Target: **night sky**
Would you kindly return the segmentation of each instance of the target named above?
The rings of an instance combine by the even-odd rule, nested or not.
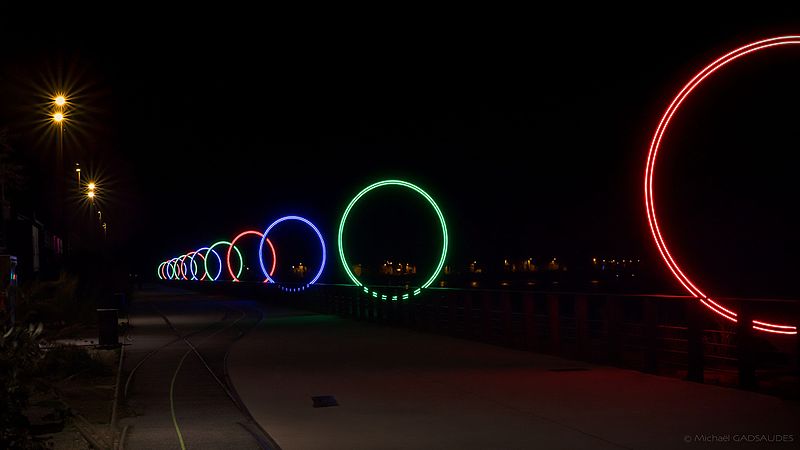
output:
[[[642,198],[643,169],[648,143],[660,114],[683,83],[716,56],[756,39],[800,32],[800,24],[784,11],[744,17],[699,16],[689,20],[676,13],[599,10],[583,13],[555,11],[461,15],[378,14],[370,23],[271,16],[262,21],[244,12],[201,20],[177,16],[155,20],[72,23],[66,34],[47,27],[9,27],[15,18],[2,15],[3,45],[0,50],[0,124],[11,128],[15,146],[25,153],[38,183],[28,195],[46,195],[47,155],[52,144],[35,125],[37,92],[47,81],[69,80],[80,93],[80,129],[72,130],[65,151],[109,186],[105,207],[115,247],[134,270],[150,271],[163,259],[251,228],[262,229],[280,215],[299,214],[317,223],[328,239],[331,261],[324,281],[345,281],[334,252],[338,220],[349,199],[367,184],[389,177],[412,181],[430,192],[443,208],[451,229],[451,263],[529,257],[584,261],[594,257],[641,258],[672,290],[647,231]],[[677,118],[664,145],[656,184],[665,232],[677,256],[710,290],[724,295],[795,296],[800,293],[793,280],[800,269],[797,200],[800,48],[770,51],[732,67],[696,95]],[[375,195],[354,218],[353,251],[359,258],[391,257],[430,260],[424,243],[438,240],[434,214],[416,199],[388,192]]]

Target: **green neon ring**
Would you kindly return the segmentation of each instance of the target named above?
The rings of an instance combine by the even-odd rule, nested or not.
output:
[[[168,262],[164,261],[159,264],[157,268],[157,275],[159,280],[163,280],[162,271],[163,266]]]
[[[169,279],[172,280],[177,280],[177,268],[176,266],[177,258],[173,258],[168,262],[167,269],[167,270],[169,274]]]
[[[222,272],[222,264],[220,267],[220,272],[218,273],[216,278],[212,277],[208,269],[208,255],[212,250],[215,247],[219,245],[225,245],[232,246],[231,242],[225,241],[218,241],[212,245],[207,249],[205,253],[204,264],[204,268],[207,278],[211,281],[216,281],[221,276]],[[240,262],[239,269],[236,275],[236,279],[240,277],[243,267],[244,267],[243,260],[241,253],[238,248],[234,244],[233,248],[236,252]]]
[[[387,186],[401,186],[412,190],[418,193],[426,199],[434,209],[440,221],[443,235],[443,243],[441,256],[437,266],[430,278],[418,288],[413,291],[412,296],[416,296],[420,294],[422,290],[430,286],[436,279],[440,273],[444,265],[447,253],[448,245],[448,235],[446,223],[442,212],[432,197],[426,192],[414,184],[400,180],[384,180],[368,186],[358,193],[351,201],[348,205],[343,214],[340,222],[338,234],[338,247],[340,259],[346,273],[352,282],[357,286],[362,287],[365,293],[375,298],[380,298],[383,300],[390,298],[394,301],[399,300],[397,295],[388,296],[380,294],[376,291],[370,289],[362,284],[355,276],[350,269],[344,253],[343,240],[344,229],[347,218],[354,205],[366,194],[371,191],[380,187]],[[404,293],[401,298],[406,301],[409,297],[409,293]]]

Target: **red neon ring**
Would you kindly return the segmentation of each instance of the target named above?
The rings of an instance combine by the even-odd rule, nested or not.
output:
[[[800,36],[782,36],[754,42],[732,51],[717,59],[695,75],[680,91],[672,101],[662,117],[651,142],[648,155],[644,181],[645,203],[650,229],[661,256],[674,276],[690,295],[698,298],[700,302],[713,311],[731,321],[736,322],[737,313],[724,307],[703,293],[682,271],[670,253],[659,227],[655,211],[653,192],[653,181],[656,159],[661,142],[668,126],[673,116],[690,93],[708,77],[722,67],[741,57],[764,49],[786,45],[800,44]],[[797,326],[770,323],[757,320],[753,320],[753,329],[772,333],[797,335]]]
[[[195,254],[200,256],[204,258],[205,260],[204,256],[196,251],[191,251],[184,256],[188,257],[190,261],[188,270],[190,275],[193,277],[188,279],[193,281],[195,280],[199,280],[196,276],[196,269],[194,274],[193,272],[192,274],[192,265],[197,266],[197,263],[194,262],[194,256]],[[205,273],[202,278],[199,279],[200,280],[202,281],[205,276]]]
[[[180,273],[180,277],[184,280],[188,280],[189,279],[186,275],[184,270],[185,266],[184,259],[188,256],[190,255],[186,254],[185,254],[180,257],[179,258],[178,265],[178,269]]]
[[[182,262],[182,256],[178,256],[180,257],[176,257],[174,266],[175,268],[175,274],[176,274],[175,278],[176,280],[180,280],[183,278],[183,274],[181,260]]]
[[[168,261],[164,261],[164,264],[161,266],[160,271],[161,276],[162,274],[162,279],[167,279],[164,272],[165,267],[168,266]]]
[[[231,252],[236,241],[246,235],[252,234],[258,236],[259,238],[263,237],[263,233],[255,230],[250,230],[241,233],[234,238],[229,246],[226,256],[226,263],[229,273],[232,277],[232,282],[238,282],[240,281],[233,273],[231,262],[230,263]],[[270,240],[266,239],[272,254],[272,266],[268,275],[272,276],[276,268],[276,252],[274,247]],[[268,279],[264,279],[264,283],[268,283]]]
[[[183,255],[177,258],[176,264],[176,272],[179,278],[185,280],[191,280],[187,276],[185,271],[186,265],[184,261],[186,258],[191,256],[195,251]],[[190,265],[193,261],[190,258]],[[191,273],[191,268],[189,268],[189,272]]]
[[[190,255],[194,254],[201,257],[205,262],[205,257],[202,253],[195,251],[188,254]],[[205,279],[207,275],[204,272],[201,278],[197,279],[196,274],[197,273],[193,274],[194,279],[201,281]],[[195,264],[196,266],[196,263],[194,263],[194,257],[193,255],[190,259],[190,264]],[[189,269],[191,273],[191,266]]]

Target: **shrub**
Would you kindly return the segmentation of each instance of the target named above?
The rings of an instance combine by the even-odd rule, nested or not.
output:
[[[4,327],[0,339],[0,448],[35,448],[36,444],[32,441],[29,431],[29,422],[23,413],[28,404],[31,391],[31,384],[34,374],[37,370],[42,358],[42,352],[39,346],[40,337],[43,328],[41,324],[35,325],[31,324],[27,326],[11,327]]]

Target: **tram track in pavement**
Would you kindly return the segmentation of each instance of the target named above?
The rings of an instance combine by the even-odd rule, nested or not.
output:
[[[176,337],[170,341],[151,350],[142,358],[139,361],[133,368],[127,376],[123,391],[123,399],[127,398],[130,385],[138,369],[153,356],[160,351],[182,340],[182,337]],[[210,328],[217,326],[218,322],[213,322],[207,326],[189,333],[185,337],[187,338],[201,333],[206,331]],[[228,311],[226,313],[220,321],[221,322],[227,319]],[[128,322],[133,326],[131,319],[129,317]]]
[[[128,374],[124,396],[136,400],[136,389],[130,389],[139,375],[148,375],[142,383],[151,383],[154,379],[152,372],[157,372],[160,398],[151,403],[159,403],[164,406],[156,409],[148,420],[134,421],[126,448],[258,448],[275,449],[279,447],[252,417],[232,385],[227,369],[228,356],[233,344],[262,322],[265,314],[255,302],[236,300],[208,300],[184,300],[178,306],[173,302],[149,302],[153,313],[151,319],[158,317],[174,337],[167,339],[147,351]],[[204,324],[198,329],[192,329],[197,324],[186,318],[196,314],[201,304],[204,309],[222,309],[219,319]],[[167,433],[162,419],[169,420],[172,431]],[[165,379],[169,389],[161,389]],[[238,433],[230,427],[235,423]]]

